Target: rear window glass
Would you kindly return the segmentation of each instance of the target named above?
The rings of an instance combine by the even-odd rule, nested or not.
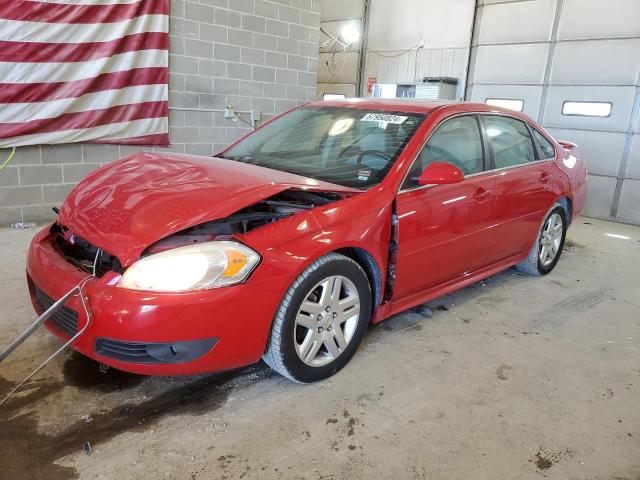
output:
[[[555,149],[553,145],[540,133],[536,130],[532,128],[534,138],[540,149],[541,155],[541,159],[547,159],[555,157]]]
[[[485,130],[493,149],[495,164],[495,168],[504,168],[528,163],[536,160],[535,152],[532,140],[527,127],[522,121],[507,116],[489,115],[484,117]]]

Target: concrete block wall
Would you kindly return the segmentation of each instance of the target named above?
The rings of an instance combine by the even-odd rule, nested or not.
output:
[[[245,123],[225,120],[221,111],[228,103],[238,111],[259,111],[262,121],[314,98],[316,89],[320,11],[320,0],[172,0],[170,24],[170,133],[172,147],[152,150],[211,155],[247,133],[250,129]],[[47,145],[18,148],[12,163],[0,172],[0,226],[20,221],[45,221],[54,218],[51,208],[60,205],[73,186],[87,174],[105,164],[141,150],[152,149],[115,145],[70,144],[53,146]],[[0,148],[0,164],[11,151]],[[250,121],[250,115],[240,113],[240,118]]]

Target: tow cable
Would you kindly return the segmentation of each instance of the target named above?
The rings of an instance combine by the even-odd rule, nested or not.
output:
[[[66,301],[72,297],[79,297],[85,315],[86,321],[83,327],[56,351],[51,355],[25,378],[12,389],[6,397],[0,401],[0,407],[10,398],[28,381],[54,358],[62,352],[83,334],[90,325],[92,316],[88,304],[88,299],[83,292],[83,288],[90,279],[95,277],[95,267],[94,274],[86,277],[64,295],[46,310],[21,334],[8,346],[0,353],[0,364],[28,338],[50,317],[63,307]]]

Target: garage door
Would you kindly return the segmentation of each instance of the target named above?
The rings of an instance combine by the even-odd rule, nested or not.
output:
[[[579,145],[590,170],[588,201],[584,213],[590,216],[640,224],[640,123],[638,119],[640,108],[640,2],[636,0],[541,0],[480,0],[476,13],[467,98],[479,102],[509,102],[513,108],[522,110],[540,123],[559,139],[571,141]]]

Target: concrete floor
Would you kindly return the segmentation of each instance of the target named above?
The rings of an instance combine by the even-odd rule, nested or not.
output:
[[[348,367],[328,381],[308,386],[296,385],[270,372],[263,364],[232,373],[186,378],[147,378],[111,371],[102,375],[92,363],[75,354],[64,354],[0,410],[0,478],[10,479],[211,479],[215,478],[410,479],[640,479],[640,228],[582,218],[572,226],[566,251],[555,271],[545,278],[524,277],[508,271],[430,304],[435,311],[431,319],[411,311],[370,329],[361,348]],[[25,252],[33,231],[0,230],[0,274],[3,296],[0,306],[0,345],[9,341],[35,316],[28,300],[23,273]],[[4,393],[58,344],[47,332],[40,332],[0,367],[0,392]],[[92,445],[91,455],[83,453],[84,441]]]

